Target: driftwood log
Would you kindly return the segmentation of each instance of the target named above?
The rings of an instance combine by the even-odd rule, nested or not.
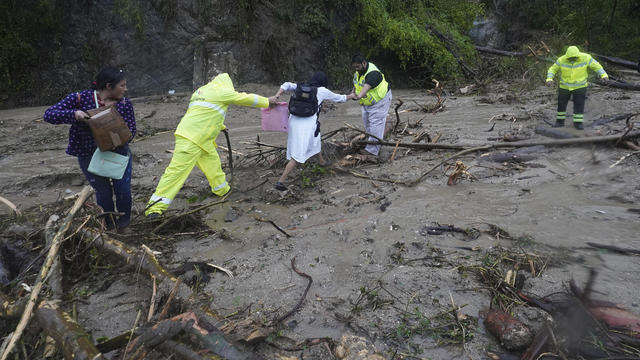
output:
[[[60,309],[56,301],[45,301],[40,303],[35,314],[35,318],[40,326],[45,330],[47,334],[53,338],[61,349],[65,359],[86,360],[92,360],[103,359],[102,355],[97,349],[92,342],[89,334],[65,312]]]
[[[595,53],[590,54],[597,58],[613,64],[621,66],[627,68],[640,71],[640,69],[638,69],[638,62],[635,62],[615,57],[608,56]]]
[[[377,180],[401,184],[408,186],[414,186],[420,182],[424,177],[445,163],[466,154],[479,151],[483,151],[500,148],[520,148],[538,146],[559,146],[580,145],[600,143],[617,142],[627,139],[635,138],[640,136],[640,130],[626,134],[618,135],[600,136],[553,140],[530,141],[508,142],[494,143],[473,147],[466,145],[455,145],[437,144],[429,143],[425,144],[407,143],[380,142],[368,141],[357,141],[358,144],[375,144],[387,146],[394,146],[428,150],[431,149],[456,149],[462,150],[446,158],[431,168],[414,180],[408,181],[404,181],[376,179]]]
[[[546,146],[558,146],[581,145],[597,143],[607,143],[617,141],[624,139],[628,139],[640,137],[640,131],[635,131],[626,135],[612,135],[602,136],[580,137],[567,139],[551,140],[543,140],[491,143],[476,147],[480,150],[495,148],[517,148],[535,146],[541,145]],[[357,144],[364,145],[370,144],[388,146],[396,146],[408,148],[428,150],[437,149],[462,150],[474,148],[470,145],[435,144],[433,143],[401,143],[381,141],[381,142],[361,140],[356,142]]]
[[[101,352],[93,345],[87,332],[65,312],[60,309],[57,301],[50,301],[46,300],[39,303],[38,307],[33,312],[33,316],[38,325],[50,336],[55,340],[66,359],[103,359]],[[28,299],[27,296],[17,300],[14,300],[4,294],[0,293],[0,300],[2,303],[0,309],[0,318],[5,320],[18,319],[24,313]]]
[[[618,88],[620,89],[629,90],[640,91],[640,84],[636,83],[634,84],[618,80],[609,80],[606,84],[605,86],[610,87]]]
[[[487,47],[479,46],[477,45],[473,47],[478,51],[502,56],[521,57],[525,56],[529,53],[525,52],[517,52],[501,50]]]

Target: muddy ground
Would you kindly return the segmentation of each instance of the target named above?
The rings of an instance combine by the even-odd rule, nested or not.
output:
[[[611,164],[632,151],[607,145],[544,148],[526,162],[486,162],[479,152],[460,157],[474,179],[447,186],[450,162],[438,168],[414,187],[367,179],[311,163],[295,171],[289,192],[282,194],[272,189],[283,168],[281,162],[271,168],[242,156],[252,153],[257,134],[264,143],[285,146],[287,134],[261,132],[258,110],[231,106],[226,120],[236,152],[233,190],[228,202],[200,214],[214,232],[171,236],[144,241],[148,247],[161,250],[160,261],[171,270],[185,261],[206,261],[233,270],[234,278],[217,272],[201,290],[210,296],[211,307],[231,320],[250,316],[267,323],[295,306],[308,282],[291,270],[290,262],[295,256],[297,268],[313,277],[313,284],[300,310],[283,322],[281,331],[270,340],[289,346],[307,338],[327,337],[338,339],[346,333],[367,337],[384,358],[483,359],[488,351],[504,352],[478,319],[480,310],[491,306],[491,295],[471,269],[498,248],[529,255],[545,264],[535,276],[523,269],[525,291],[541,296],[564,290],[572,278],[582,285],[591,267],[599,272],[595,287],[597,297],[620,303],[638,314],[640,264],[636,257],[590,248],[588,242],[640,249],[638,213],[629,211],[640,199],[640,158],[634,154],[612,168]],[[463,94],[450,88],[444,110],[433,114],[417,111],[420,105],[434,104],[435,98],[425,91],[393,89],[394,99],[405,101],[400,114],[402,134],[392,134],[389,141],[411,142],[412,135],[423,129],[443,144],[482,145],[508,133],[522,138],[545,139],[533,131],[555,116],[555,90],[542,87],[522,91],[520,83]],[[0,111],[1,130],[0,183],[3,195],[24,210],[51,203],[80,190],[85,183],[74,158],[65,154],[68,126],[43,123],[44,106]],[[133,179],[134,215],[142,212],[172,154],[174,129],[186,108],[189,94],[133,98],[139,133],[131,147],[134,157]],[[115,336],[133,327],[138,309],[148,309],[151,287],[147,280],[112,268],[104,270],[109,283],[98,292],[96,282],[68,283],[66,292],[75,294],[65,307],[76,306],[80,322],[96,339]],[[393,148],[384,148],[381,164],[359,164],[346,168],[376,179],[413,180],[455,151],[429,151],[398,149],[392,161]],[[590,122],[607,115],[637,112],[640,107],[640,93],[591,86],[586,107],[586,129],[582,133],[567,126],[562,131],[580,136],[613,134],[624,129],[624,120],[593,128]],[[202,173],[195,169],[170,209],[175,212],[215,200]],[[446,345],[461,340],[455,329],[428,331],[415,324],[451,309],[453,301],[467,320],[465,344]],[[329,107],[322,117],[323,133],[342,127],[345,122],[362,127],[359,106],[352,102]],[[261,344],[255,349],[269,359],[283,355],[307,359],[331,358],[322,345],[291,353]],[[477,239],[460,233],[429,234],[424,227],[445,224],[482,231]],[[544,317],[540,311],[516,304],[511,310],[526,322],[538,327]],[[271,96],[277,89],[276,85],[245,84],[238,89]],[[8,210],[2,207],[5,241],[14,241],[20,236],[7,228]],[[335,165],[341,160],[335,146],[327,144],[323,149]],[[136,247],[144,236],[113,235]],[[267,222],[259,222],[256,217],[272,220],[292,236],[288,238]],[[498,226],[513,236],[496,236],[489,224]],[[340,133],[331,139],[337,142],[349,141]],[[220,151],[225,165],[227,153]]]

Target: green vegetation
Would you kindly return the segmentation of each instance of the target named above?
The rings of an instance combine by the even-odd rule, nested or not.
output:
[[[462,73],[456,60],[447,47],[456,52],[465,62],[474,63],[475,52],[465,33],[471,28],[473,20],[483,12],[483,7],[479,2],[470,0],[435,1],[419,0],[361,0],[359,13],[353,18],[347,39],[353,48],[360,49],[365,57],[387,57],[397,60],[402,69],[415,68],[428,70],[439,78],[458,78]],[[446,39],[441,39],[437,34],[443,34]]]
[[[115,0],[114,13],[119,16],[129,25],[133,26],[136,32],[136,36],[140,39],[144,37],[144,12],[142,7],[141,0]]]
[[[30,76],[32,69],[40,63],[52,63],[56,54],[52,52],[44,53],[38,50],[42,47],[47,47],[58,42],[65,22],[62,10],[62,2],[54,0],[26,0],[22,1],[10,0],[3,0],[0,4],[0,81],[5,89],[15,92],[21,92],[28,91],[34,85]]]
[[[499,12],[504,18],[523,23],[532,28],[544,30],[557,35],[563,35],[567,41],[577,45],[584,49],[635,60],[640,54],[638,50],[640,46],[640,27],[637,20],[640,16],[640,3],[636,0],[615,0],[609,1],[587,0],[568,0],[564,1],[548,0],[516,1],[485,1],[488,5],[497,3]],[[551,49],[561,54],[570,43]]]

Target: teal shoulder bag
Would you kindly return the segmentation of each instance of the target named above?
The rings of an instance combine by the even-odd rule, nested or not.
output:
[[[129,155],[122,155],[109,151],[101,151],[98,147],[93,155],[89,165],[87,171],[96,175],[116,179],[122,179],[127,167],[129,160]]]

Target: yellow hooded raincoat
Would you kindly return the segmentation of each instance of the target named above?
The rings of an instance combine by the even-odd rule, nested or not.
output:
[[[193,93],[187,111],[181,120],[175,132],[176,144],[171,162],[164,172],[156,189],[149,202],[145,215],[164,212],[180,190],[194,166],[198,166],[208,179],[213,193],[220,196],[225,194],[231,189],[221,168],[221,162],[216,150],[215,140],[221,130],[225,129],[224,122],[228,106],[232,104],[236,105],[263,108],[270,106],[268,98],[253,94],[236,92],[228,73],[222,73]]]
[[[559,57],[555,63],[548,69],[547,76],[547,81],[552,81],[559,69],[560,71],[560,83],[558,87],[572,91],[578,89],[583,88],[588,86],[587,78],[589,69],[596,72],[600,78],[606,78],[608,76],[602,66],[589,54],[580,52],[576,46],[569,46],[565,55]],[[572,62],[569,58],[575,58],[576,60]]]

